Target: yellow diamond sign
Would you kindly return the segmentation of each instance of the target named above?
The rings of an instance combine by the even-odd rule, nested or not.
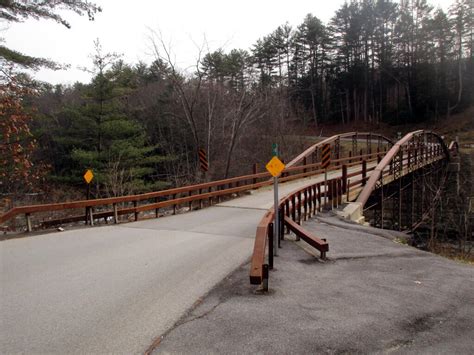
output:
[[[270,173],[272,176],[276,177],[284,170],[285,166],[278,158],[278,157],[275,156],[267,163],[266,168]]]
[[[89,184],[92,180],[94,176],[92,172],[92,170],[88,169],[84,175],[83,177],[86,183]]]

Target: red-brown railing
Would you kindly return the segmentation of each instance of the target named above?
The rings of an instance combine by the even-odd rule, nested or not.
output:
[[[325,258],[329,247],[328,243],[323,239],[316,237],[301,227],[301,223],[325,208],[334,208],[342,204],[344,196],[346,201],[350,199],[350,192],[363,186],[369,178],[369,173],[375,169],[375,161],[379,161],[384,153],[380,152],[363,156],[361,161],[357,156],[355,162],[348,163],[349,160],[354,160],[354,156],[339,160],[347,163],[339,166],[340,175],[325,182],[316,182],[295,191],[280,199],[278,210],[280,224],[279,228],[280,234],[277,239],[283,240],[285,230],[294,232],[297,238],[301,238],[321,252],[321,257]],[[263,284],[264,289],[268,288],[269,269],[273,268],[273,225],[275,218],[274,208],[270,208],[261,220],[257,228],[250,270],[250,283],[258,285]],[[355,169],[355,165],[361,168]]]
[[[25,216],[26,231],[31,231],[36,227],[45,227],[67,223],[81,222],[93,225],[97,220],[112,217],[114,223],[119,223],[119,216],[124,215],[133,216],[133,220],[138,220],[141,212],[154,211],[155,218],[159,216],[160,209],[172,208],[172,213],[176,213],[178,205],[188,204],[189,209],[205,207],[220,202],[221,198],[228,198],[232,195],[242,193],[261,187],[271,185],[272,181],[268,172],[261,172],[227,179],[142,194],[108,198],[35,205],[15,207],[0,216],[0,224],[4,224],[15,219],[19,215]],[[314,163],[301,166],[286,167],[280,181],[285,182],[317,175],[323,172],[320,168],[320,163]],[[364,154],[360,156],[333,160],[329,171],[339,169],[338,164],[349,161],[358,161],[369,158],[373,158],[376,154]],[[73,215],[69,213],[58,218],[51,216],[53,212],[64,213],[79,209],[86,213]]]

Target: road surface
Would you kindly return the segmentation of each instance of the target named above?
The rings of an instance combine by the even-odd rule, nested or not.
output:
[[[119,354],[143,353],[157,337],[164,333],[198,300],[227,275],[249,259],[252,252],[256,227],[260,219],[273,202],[273,190],[268,186],[249,195],[216,206],[185,214],[118,225],[78,229],[4,241],[0,243],[1,293],[0,350],[6,354],[18,353],[47,354],[81,353],[96,354],[110,353]],[[318,177],[283,184],[280,188],[281,196],[322,178]]]

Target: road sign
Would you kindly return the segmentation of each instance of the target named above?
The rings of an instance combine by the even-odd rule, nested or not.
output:
[[[278,145],[277,143],[273,143],[272,146],[272,156],[278,156]]]
[[[93,174],[92,170],[88,169],[83,176],[84,179],[87,184],[91,184],[90,183],[93,179],[94,178],[94,174]]]
[[[270,173],[273,177],[275,177],[279,176],[282,171],[284,170],[285,166],[285,164],[278,159],[279,158],[275,156],[267,163],[266,168]]]
[[[205,150],[201,148],[198,152],[200,164],[200,167],[203,172],[207,172],[209,168],[209,164],[207,159],[206,152]]]
[[[322,148],[322,168],[325,169],[330,166],[331,160],[331,151],[330,144],[324,144]]]

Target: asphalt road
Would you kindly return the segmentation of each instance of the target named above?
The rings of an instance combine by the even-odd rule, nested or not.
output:
[[[256,226],[273,200],[272,188],[265,188],[247,196],[213,207],[185,214],[118,225],[80,229],[2,241],[0,245],[0,314],[0,352],[6,354],[28,353],[33,354],[56,354],[73,353],[102,354],[106,353],[121,354],[143,353],[157,337],[163,334],[198,300],[227,275],[248,260],[252,252]],[[280,188],[281,196],[318,179],[285,183]]]
[[[326,217],[322,222],[311,221],[304,224],[305,228],[329,241],[328,261],[324,262],[314,256],[319,255],[303,242],[284,241],[275,262],[275,269],[270,272],[269,294],[255,293],[256,287],[249,284],[249,264],[245,265],[227,277],[169,331],[157,345],[154,354],[425,354],[463,354],[470,355],[474,353],[474,267],[421,251],[398,242],[399,234],[346,223]]]

